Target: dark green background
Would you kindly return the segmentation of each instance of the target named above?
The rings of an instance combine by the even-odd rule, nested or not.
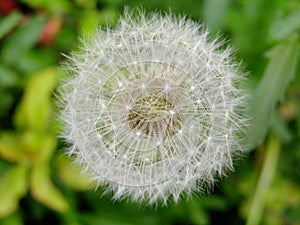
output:
[[[299,60],[300,0],[182,0],[178,1],[164,0],[139,1],[109,0],[0,0],[0,224],[13,225],[25,224],[104,225],[148,225],[161,224],[165,225],[240,224],[292,225],[300,223],[300,75]],[[130,8],[142,7],[147,11],[158,10],[171,11],[204,23],[213,35],[220,35],[228,44],[234,47],[237,60],[243,62],[243,71],[249,75],[245,85],[253,100],[248,104],[252,119],[251,123],[252,131],[245,140],[249,147],[245,154],[235,161],[235,171],[219,181],[209,194],[196,193],[189,199],[183,198],[177,205],[171,202],[165,207],[131,203],[127,200],[113,202],[110,196],[102,196],[103,190],[99,189],[95,191],[91,184],[75,170],[71,161],[64,154],[65,143],[56,137],[59,126],[56,120],[56,107],[53,101],[58,81],[65,76],[65,72],[60,69],[67,53],[78,48],[78,40],[80,36],[92,36],[96,28],[114,24],[123,11],[125,4]]]

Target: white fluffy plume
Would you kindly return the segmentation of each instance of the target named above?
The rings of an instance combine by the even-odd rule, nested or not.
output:
[[[91,41],[82,41],[81,50],[70,55],[66,68],[71,74],[60,88],[62,107],[60,118],[64,125],[62,136],[71,146],[67,153],[75,156],[76,160],[84,166],[92,179],[97,181],[99,185],[105,185],[108,191],[113,191],[115,199],[129,197],[135,201],[146,201],[151,204],[161,200],[165,204],[170,197],[177,201],[182,193],[190,193],[204,189],[212,185],[217,177],[224,175],[225,171],[232,168],[232,156],[240,150],[238,134],[245,121],[239,113],[244,104],[244,92],[235,85],[243,78],[237,71],[237,65],[232,62],[230,49],[220,50],[222,44],[217,40],[209,40],[208,33],[196,22],[169,14],[163,15],[158,13],[147,16],[141,11],[134,14],[126,12],[113,29],[99,30]]]

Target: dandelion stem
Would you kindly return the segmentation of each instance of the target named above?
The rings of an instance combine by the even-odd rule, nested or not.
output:
[[[248,217],[246,225],[256,225],[260,224],[262,218],[264,207],[265,201],[265,197],[268,191],[272,181],[275,172],[277,167],[277,163],[279,158],[280,148],[280,143],[279,139],[276,135],[272,134],[271,134],[269,138],[268,144],[267,146],[264,164],[260,176],[255,192]]]

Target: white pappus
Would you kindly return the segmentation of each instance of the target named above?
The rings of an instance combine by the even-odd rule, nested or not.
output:
[[[190,194],[196,191],[202,191],[212,186],[216,178],[224,175],[227,170],[233,168],[232,156],[241,151],[238,134],[246,122],[241,113],[245,103],[245,91],[235,85],[245,77],[239,73],[239,65],[233,62],[230,48],[220,49],[224,44],[217,39],[211,40],[207,31],[198,23],[183,17],[167,14],[155,13],[147,16],[141,10],[134,13],[126,12],[113,29],[100,29],[90,41],[83,40],[80,50],[70,55],[65,67],[71,74],[60,87],[60,96],[61,104],[60,119],[64,125],[62,136],[71,146],[67,153],[75,156],[76,160],[85,167],[90,177],[106,187],[108,192],[113,192],[116,199],[127,197],[135,201],[145,201],[151,204],[160,201],[164,203],[171,197],[176,203],[182,193]]]

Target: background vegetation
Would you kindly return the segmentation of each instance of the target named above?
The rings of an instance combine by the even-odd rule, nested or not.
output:
[[[31,224],[98,225],[147,225],[162,224],[166,225],[243,224],[254,225],[258,224],[283,225],[300,224],[300,65],[299,60],[300,0],[181,0],[177,1],[165,0],[133,1],[123,0],[0,0],[0,224],[11,225]],[[56,135],[58,125],[55,121],[53,93],[64,73],[58,68],[65,59],[64,55],[77,48],[78,38],[85,33],[92,34],[96,27],[113,24],[123,11],[124,5],[131,7],[142,6],[147,10],[170,10],[175,13],[186,14],[191,18],[205,23],[212,33],[221,35],[236,48],[237,59],[244,61],[244,70],[250,73],[247,86],[254,100],[250,103],[253,119],[253,131],[245,140],[251,147],[240,160],[236,160],[236,171],[220,181],[209,196],[197,194],[189,199],[182,199],[178,205],[170,204],[166,207],[150,208],[144,205],[133,204],[126,201],[114,202],[107,196],[101,197],[102,190],[93,190],[90,183],[75,170],[69,159],[64,156],[64,144]]]

